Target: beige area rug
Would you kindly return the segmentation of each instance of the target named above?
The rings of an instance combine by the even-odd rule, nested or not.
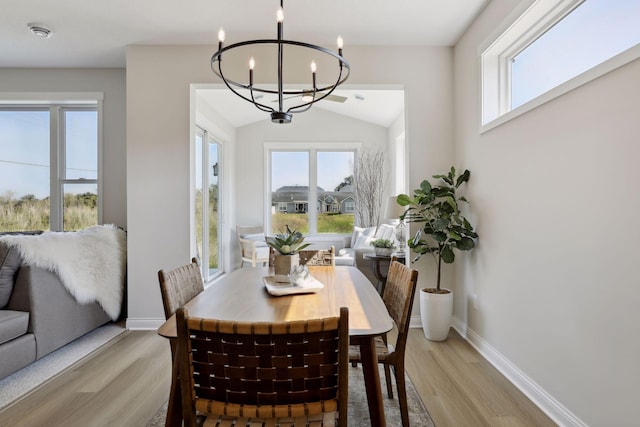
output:
[[[368,409],[363,377],[361,369],[350,367],[349,378],[349,419],[348,423],[349,427],[370,427],[370,419]],[[436,427],[408,376],[406,378],[408,404],[409,410],[409,418],[411,427]],[[382,381],[384,409],[387,425],[389,427],[402,427],[400,412],[395,385],[395,380],[392,379],[394,395],[394,399],[389,399],[386,392],[386,386],[384,383],[384,371],[381,367],[380,376]],[[148,424],[147,427],[159,427],[164,426],[166,415],[166,402]]]
[[[90,332],[7,377],[0,381],[0,410],[59,374],[78,361],[87,356],[100,347],[126,330],[123,326],[111,323],[105,325]]]

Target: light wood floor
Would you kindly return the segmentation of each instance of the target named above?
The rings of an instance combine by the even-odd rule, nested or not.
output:
[[[20,400],[0,412],[0,426],[68,427],[121,426],[131,427],[144,426],[168,397],[171,363],[168,342],[153,331],[128,331]],[[421,329],[412,329],[409,336],[406,359],[408,373],[438,427],[523,426],[551,426],[556,425],[499,373],[453,330],[448,340],[439,344],[425,339]]]

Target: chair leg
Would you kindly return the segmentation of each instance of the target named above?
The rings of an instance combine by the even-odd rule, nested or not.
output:
[[[398,365],[394,365],[394,372],[396,379],[397,390],[402,422],[402,427],[409,427],[408,406],[406,389],[405,376],[404,364],[402,363]]]
[[[388,395],[389,399],[393,399],[393,395],[391,379],[390,365],[386,363],[384,363],[385,376]],[[395,369],[394,367],[394,372],[397,376],[397,372],[396,374]]]

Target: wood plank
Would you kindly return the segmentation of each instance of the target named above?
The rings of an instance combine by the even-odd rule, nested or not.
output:
[[[111,344],[95,353],[0,413],[0,426],[84,426],[88,425],[145,426],[168,397],[171,367],[170,352],[167,340],[157,335],[155,331],[128,331]],[[406,362],[408,374],[438,427],[476,426],[523,427],[554,426],[553,422],[453,330],[448,340],[439,344],[425,339],[421,329],[411,329],[406,350]],[[393,343],[395,339],[393,330],[389,335]]]

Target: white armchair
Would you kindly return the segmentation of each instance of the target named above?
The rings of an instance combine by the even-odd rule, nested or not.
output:
[[[250,262],[253,268],[259,263],[266,265],[269,261],[269,246],[267,245],[265,235],[262,226],[237,226],[237,233],[239,240],[242,260],[241,263],[241,268],[245,262]]]

